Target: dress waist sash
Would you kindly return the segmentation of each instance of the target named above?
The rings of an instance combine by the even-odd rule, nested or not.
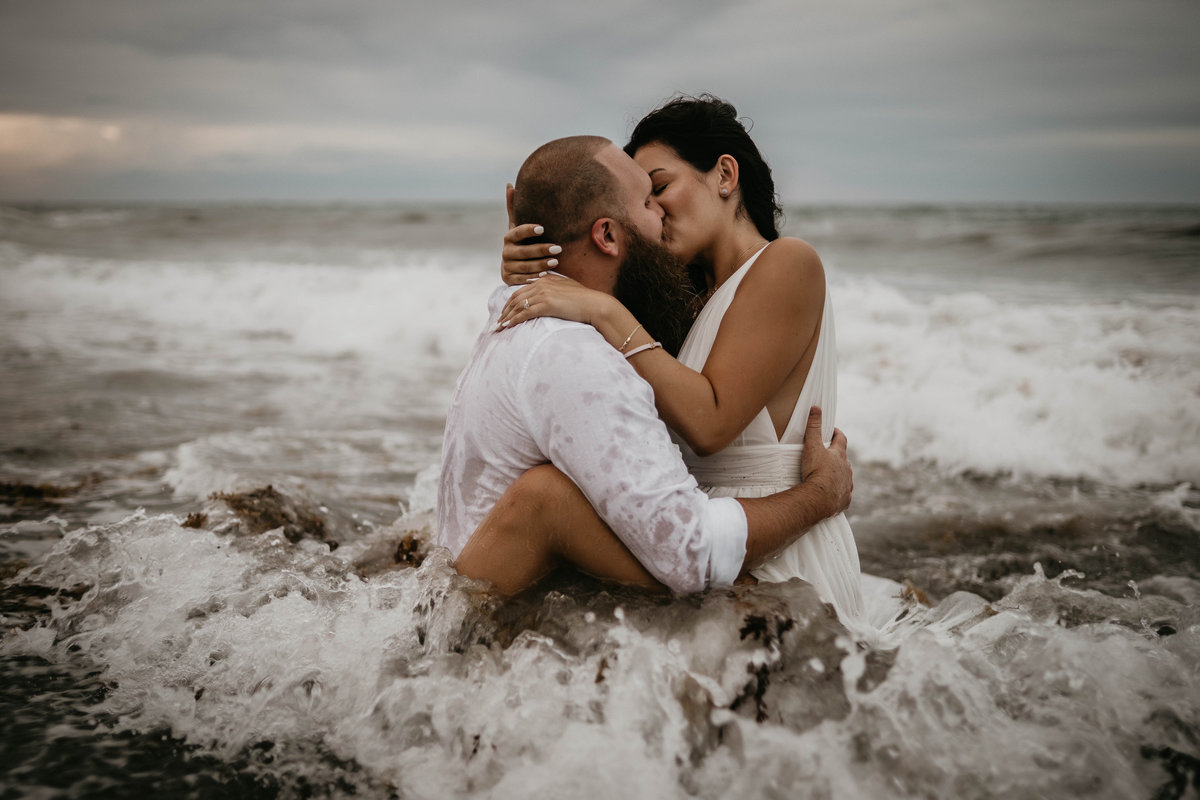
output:
[[[701,486],[743,487],[754,486],[791,486],[801,482],[801,454],[804,446],[796,444],[768,444],[764,445],[732,446],[711,456],[700,457],[684,449],[684,459],[690,471]]]

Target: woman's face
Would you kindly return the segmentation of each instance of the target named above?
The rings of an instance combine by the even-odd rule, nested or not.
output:
[[[660,143],[652,143],[639,148],[634,155],[634,160],[644,169],[651,179],[654,195],[664,212],[663,225],[663,242],[671,252],[685,263],[690,263],[709,246],[722,221],[722,203],[720,198],[717,171],[701,172],[679,157],[671,147]]]

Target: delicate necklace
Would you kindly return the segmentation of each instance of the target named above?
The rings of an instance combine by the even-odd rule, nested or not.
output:
[[[708,295],[710,296],[730,277],[743,265],[743,257],[756,247],[762,246],[768,243],[764,238],[743,249],[735,258],[734,263],[728,274],[721,277],[717,275],[713,272],[709,281]]]
[[[749,246],[741,251],[735,259],[735,263],[740,266],[743,260],[743,257],[755,248],[767,244],[766,240],[760,240],[753,243]]]

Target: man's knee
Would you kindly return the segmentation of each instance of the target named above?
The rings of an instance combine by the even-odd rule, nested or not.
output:
[[[546,512],[557,507],[577,494],[578,490],[572,481],[553,465],[545,464],[531,468],[521,475],[505,493],[505,497],[525,513],[535,515]],[[529,522],[534,522],[536,518],[530,518]]]
[[[461,572],[468,574],[462,565],[469,562],[473,567],[481,555],[489,560],[497,550],[511,550],[515,546],[523,552],[553,555],[558,545],[551,533],[558,527],[556,516],[569,492],[578,492],[573,483],[552,465],[540,465],[525,472],[510,485],[481,523],[459,557],[457,564]]]

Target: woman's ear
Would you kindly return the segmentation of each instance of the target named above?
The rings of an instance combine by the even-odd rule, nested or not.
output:
[[[724,153],[718,159],[713,168],[717,177],[721,197],[729,197],[733,195],[738,185],[739,175],[739,168],[738,163],[734,157]]]
[[[590,234],[591,241],[601,252],[612,257],[620,256],[620,245],[617,238],[616,221],[611,218],[599,218],[593,223]]]

